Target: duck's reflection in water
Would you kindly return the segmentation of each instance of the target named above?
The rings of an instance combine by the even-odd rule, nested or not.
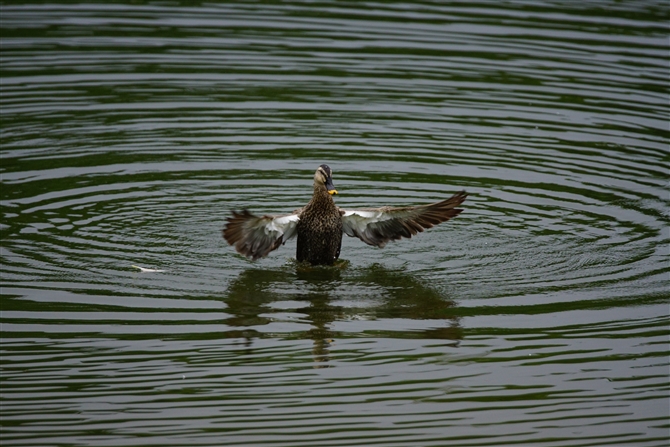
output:
[[[450,345],[457,345],[462,336],[459,318],[453,314],[454,301],[412,274],[402,270],[391,270],[379,265],[358,269],[349,268],[345,262],[336,267],[304,267],[294,264],[276,269],[251,268],[243,272],[229,284],[225,299],[231,317],[225,321],[230,326],[248,328],[244,332],[248,338],[260,334],[251,328],[269,324],[275,320],[268,315],[273,303],[284,302],[284,309],[305,316],[299,320],[311,324],[311,329],[283,334],[287,338],[313,340],[312,356],[318,365],[326,366],[330,358],[331,343],[344,333],[331,329],[336,322],[360,320],[439,320],[443,323],[427,329],[416,330],[399,327],[377,330],[364,330],[371,336],[380,335],[391,338],[407,338],[448,340]]]

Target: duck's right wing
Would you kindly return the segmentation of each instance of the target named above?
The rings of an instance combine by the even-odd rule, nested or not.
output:
[[[222,231],[223,237],[229,244],[234,246],[237,252],[254,260],[267,256],[271,252],[296,235],[296,229],[299,218],[299,210],[287,215],[273,216],[266,215],[259,217],[246,210],[239,212],[233,211],[233,215],[227,219],[227,223]]]

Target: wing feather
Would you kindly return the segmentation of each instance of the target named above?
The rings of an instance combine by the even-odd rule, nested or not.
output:
[[[233,211],[233,215],[227,219],[227,223],[222,232],[223,237],[229,244],[234,246],[237,252],[254,260],[264,257],[290,239],[295,236],[297,224],[299,220],[299,210],[287,215],[273,216],[266,215],[259,217],[246,210],[239,212]]]
[[[345,210],[341,209],[343,224],[343,230],[348,236],[357,237],[367,244],[383,248],[389,240],[397,240],[404,237],[409,238],[416,234],[448,220],[460,214],[463,210],[454,208],[463,203],[467,196],[466,191],[461,191],[450,198],[440,202],[424,205],[405,207],[388,207],[364,209]]]

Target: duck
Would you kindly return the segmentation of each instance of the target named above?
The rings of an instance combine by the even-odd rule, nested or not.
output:
[[[312,198],[307,205],[288,214],[258,216],[245,209],[241,211],[232,211],[232,216],[228,217],[222,232],[223,238],[239,253],[255,261],[266,256],[297,235],[296,261],[316,265],[333,265],[340,255],[343,234],[358,238],[366,244],[382,248],[390,241],[410,237],[457,216],[464,210],[456,207],[464,202],[468,194],[464,191],[460,191],[449,198],[438,202],[415,206],[343,209],[336,205],[332,197],[338,193],[333,184],[332,171],[328,165],[322,163],[315,172]]]

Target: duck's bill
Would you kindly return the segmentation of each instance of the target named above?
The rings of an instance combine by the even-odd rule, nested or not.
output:
[[[333,184],[331,176],[326,179],[326,188],[329,194],[333,195],[338,193]]]

